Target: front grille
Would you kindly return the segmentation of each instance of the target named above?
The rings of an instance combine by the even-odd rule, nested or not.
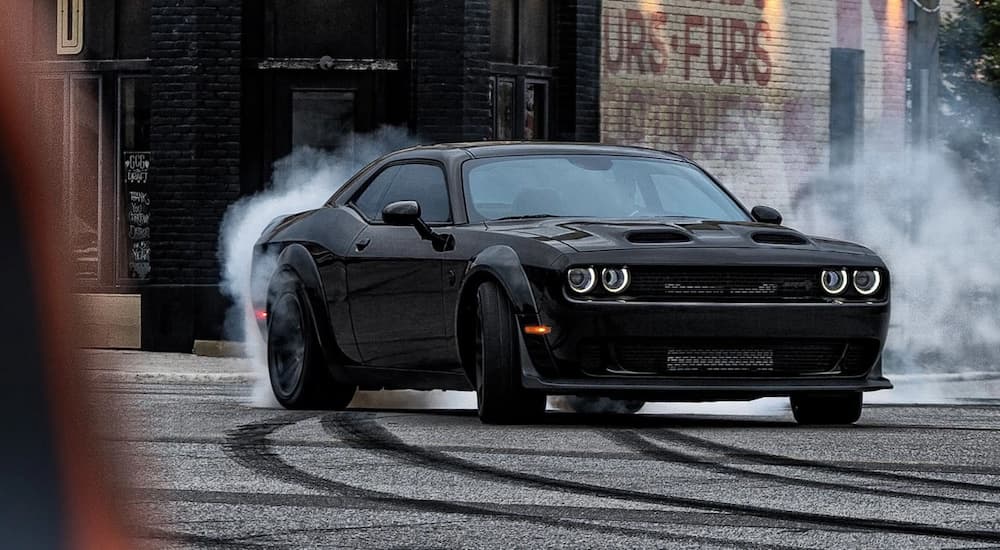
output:
[[[824,298],[819,283],[819,270],[813,268],[678,268],[635,266],[630,268],[632,281],[626,294],[636,299],[655,301],[775,301],[818,300]]]
[[[826,374],[861,375],[874,363],[878,350],[877,343],[865,341],[817,340],[778,340],[715,342],[690,340],[682,341],[658,341],[630,340],[622,342],[601,343],[592,341],[583,343],[579,348],[581,368],[587,374],[597,376],[631,375],[683,377],[706,376],[788,376]]]

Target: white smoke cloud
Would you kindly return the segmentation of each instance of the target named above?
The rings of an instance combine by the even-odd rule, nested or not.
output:
[[[882,255],[892,274],[892,319],[886,358],[887,370],[899,372],[943,371],[952,372],[995,368],[1000,340],[1000,283],[997,278],[1000,268],[995,232],[1000,218],[998,206],[979,194],[957,158],[939,149],[901,152],[869,148],[854,165],[813,180],[797,202],[788,224],[812,234],[859,241]]]
[[[273,178],[266,190],[236,202],[228,209],[221,226],[219,251],[222,268],[222,288],[235,304],[227,316],[227,338],[244,343],[253,364],[257,381],[253,389],[252,397],[254,405],[274,407],[278,406],[270,387],[267,372],[265,344],[254,321],[251,303],[251,288],[266,288],[266,280],[260,285],[251,280],[251,266],[253,246],[269,223],[277,217],[318,208],[362,166],[386,153],[415,144],[416,140],[403,129],[386,127],[370,134],[348,136],[335,153],[306,147],[297,149],[274,164]],[[266,266],[255,273],[257,277],[270,278],[270,270]]]

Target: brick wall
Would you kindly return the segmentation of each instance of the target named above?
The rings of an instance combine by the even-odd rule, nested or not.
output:
[[[415,0],[413,4],[412,53],[413,60],[414,122],[418,136],[425,142],[439,142],[486,139],[490,133],[489,86],[488,62],[490,46],[489,0]]]
[[[830,102],[830,48],[837,47],[865,49],[864,128],[867,143],[871,139],[902,143],[906,25],[904,0],[653,0],[642,1],[602,0],[601,132],[603,141],[636,144],[675,150],[693,157],[720,178],[749,205],[768,204],[785,210],[808,174],[827,170]]]
[[[218,228],[226,208],[240,195],[240,124],[241,2],[225,0],[152,0],[151,28],[152,87],[151,124],[152,163],[149,176],[151,208],[151,282],[162,284],[215,284],[219,277],[217,254]]]
[[[600,49],[600,0],[570,0],[560,3],[557,18],[559,47],[557,48],[559,56],[557,63],[559,83],[558,98],[558,123],[557,134],[552,136],[560,140],[594,142],[599,140],[599,113]]]

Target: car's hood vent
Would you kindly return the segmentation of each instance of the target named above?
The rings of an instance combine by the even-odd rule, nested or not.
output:
[[[805,245],[809,243],[802,237],[794,233],[774,232],[757,232],[752,235],[752,239],[757,243],[766,244],[791,245]]]
[[[627,240],[632,243],[641,244],[648,244],[671,243],[690,242],[691,238],[687,235],[678,231],[662,230],[637,230],[635,231],[630,231],[625,235]]]

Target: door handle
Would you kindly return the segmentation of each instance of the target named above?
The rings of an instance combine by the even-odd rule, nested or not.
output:
[[[356,242],[355,246],[357,251],[362,251],[369,246],[371,240],[370,238],[366,238]]]

